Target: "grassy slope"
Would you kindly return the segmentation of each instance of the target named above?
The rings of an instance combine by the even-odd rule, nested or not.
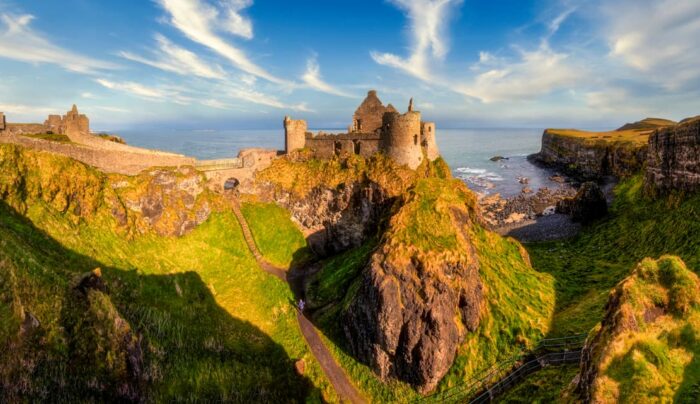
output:
[[[474,225],[469,236],[476,248],[481,269],[480,273],[486,292],[488,312],[476,333],[468,334],[451,369],[438,387],[438,391],[446,389],[468,378],[474,373],[528,345],[533,344],[547,332],[554,304],[553,282],[550,276],[536,272],[527,263],[526,253],[517,242],[503,238]],[[339,312],[351,299],[358,286],[358,276],[378,242],[374,240],[362,246],[326,261],[311,285],[309,298],[319,306],[326,305],[318,318],[321,327],[326,333],[333,352],[351,377],[367,396],[377,401],[408,401],[420,397],[407,385],[393,380],[384,385],[367,366],[359,363],[347,354],[344,337],[338,319]],[[468,198],[453,188],[464,184],[438,179],[418,180],[415,191],[418,196],[408,214],[414,218],[408,221],[410,226],[395,233],[399,239],[410,238],[410,242],[433,251],[447,251],[455,247],[457,237],[456,230],[438,211],[437,205],[446,206],[452,203],[469,204]]]
[[[651,130],[627,130],[619,131],[597,132],[585,131],[574,129],[547,129],[547,132],[559,136],[580,139],[589,143],[599,143],[604,144],[613,143],[639,145],[643,145],[647,143],[649,136],[653,131]]]
[[[266,203],[251,202],[242,204],[241,210],[249,225],[257,246],[267,261],[282,268],[287,268],[290,264],[304,262],[311,258],[311,254],[303,235],[292,221],[289,212],[274,204]]]
[[[615,190],[615,200],[608,218],[584,229],[580,235],[570,240],[527,245],[536,270],[554,275],[557,292],[557,307],[552,328],[552,336],[565,335],[587,332],[601,319],[609,290],[629,273],[636,263],[647,257],[658,257],[664,254],[679,255],[692,269],[700,266],[700,194],[682,200],[674,197],[653,201],[643,197],[643,179],[638,175],[619,184]]]
[[[183,238],[160,237],[152,234],[136,237],[129,242],[115,230],[114,219],[101,208],[88,220],[80,220],[41,201],[32,199],[26,205],[26,220],[4,204],[0,205],[0,261],[5,279],[0,290],[5,297],[2,302],[18,300],[22,306],[36,316],[47,333],[56,337],[49,340],[48,351],[63,352],[61,313],[73,276],[101,266],[116,306],[131,325],[145,335],[148,346],[146,361],[152,380],[149,390],[157,399],[206,397],[216,400],[283,400],[312,394],[309,381],[294,374],[294,360],[304,358],[306,365],[306,375],[332,401],[334,396],[318,365],[308,351],[297,328],[291,293],[285,284],[259,270],[245,245],[239,226],[231,213],[219,213]],[[43,171],[51,171],[54,162],[69,168],[77,164],[38,153],[32,155]],[[11,319],[9,305],[0,309],[4,337],[16,333],[17,322]],[[67,358],[58,353],[49,372],[59,373]],[[19,287],[7,287],[10,277]],[[0,177],[4,181],[12,181],[12,177]],[[88,169],[89,175],[98,175]]]

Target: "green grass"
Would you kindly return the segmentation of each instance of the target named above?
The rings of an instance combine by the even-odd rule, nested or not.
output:
[[[552,326],[552,336],[576,334],[589,331],[602,317],[602,310],[611,288],[628,275],[636,263],[647,257],[658,257],[665,254],[679,255],[692,269],[700,266],[700,194],[683,198],[674,196],[658,200],[649,199],[643,195],[643,177],[637,176],[621,182],[615,189],[615,199],[608,218],[587,227],[575,238],[561,241],[531,244],[527,246],[535,268],[539,271],[554,275],[557,292],[557,307]]]
[[[25,134],[24,136],[37,139],[57,142],[62,143],[72,143],[70,139],[67,135],[48,133],[41,134]]]
[[[227,211],[213,212],[208,220],[183,237],[162,237],[151,231],[126,237],[113,216],[108,184],[121,178],[107,178],[77,162],[43,153],[35,153],[16,148],[0,148],[7,158],[17,157],[16,164],[2,167],[0,180],[0,212],[0,362],[0,378],[6,386],[31,386],[16,397],[7,389],[2,395],[10,401],[17,398],[105,401],[119,388],[114,386],[119,354],[102,320],[92,323],[90,319],[123,318],[130,328],[143,336],[144,360],[143,394],[153,401],[227,401],[248,402],[338,400],[304,342],[297,325],[292,294],[285,283],[261,271],[248,250],[234,215]],[[76,276],[100,266],[108,289],[108,298],[94,298],[88,306],[75,297],[71,287]],[[25,311],[39,319],[39,334],[20,338],[18,332]],[[295,372],[295,362],[302,358],[306,365],[303,377]],[[223,205],[211,199],[211,206]]]
[[[290,212],[272,203],[263,203],[251,202],[242,204],[241,210],[250,227],[256,245],[267,261],[279,267],[286,268],[293,263],[298,264],[308,261],[312,256],[305,239],[298,227],[291,220]]]
[[[568,365],[546,368],[531,375],[504,395],[498,398],[498,402],[509,403],[545,404],[565,401],[560,398],[563,391],[579,371],[579,365]],[[552,388],[553,385],[557,387]]]
[[[405,202],[390,220],[390,228],[379,243],[392,245],[391,254],[409,252],[426,260],[478,260],[481,279],[484,285],[486,305],[481,323],[476,331],[468,334],[459,349],[453,365],[437,389],[438,393],[461,383],[492,364],[537,343],[548,331],[554,306],[554,291],[553,278],[549,275],[536,272],[529,266],[527,254],[520,244],[483,229],[473,221],[475,200],[461,182],[431,178],[418,180],[415,187],[405,197]],[[377,402],[406,402],[422,397],[407,384],[396,381],[384,383],[368,367],[351,358],[340,320],[342,312],[351,302],[359,287],[360,275],[378,244],[378,240],[373,240],[361,246],[325,261],[310,282],[307,296],[310,307],[317,310],[315,317],[328,340],[333,353],[349,375],[366,396]],[[474,246],[476,255],[463,245],[468,242]],[[432,398],[439,402],[440,395]]]

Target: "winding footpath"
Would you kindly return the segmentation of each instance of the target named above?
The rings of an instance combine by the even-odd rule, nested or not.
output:
[[[349,380],[343,369],[334,359],[328,349],[325,345],[313,324],[306,317],[301,311],[297,311],[297,319],[300,329],[311,352],[320,365],[324,373],[332,385],[336,393],[343,402],[358,403],[365,403],[366,401]],[[254,256],[259,266],[263,271],[288,283],[292,286],[290,280],[287,276],[288,271],[273,265],[265,260],[256,245],[251,231],[242,213],[237,199],[232,196],[231,201],[232,209],[241,227],[247,245],[251,252]]]

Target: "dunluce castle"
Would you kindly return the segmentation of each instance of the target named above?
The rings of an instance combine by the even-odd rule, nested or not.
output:
[[[377,152],[381,152],[400,164],[408,166],[413,169],[417,168],[426,157],[431,161],[438,157],[439,153],[435,139],[435,124],[431,122],[422,122],[420,111],[414,111],[412,98],[406,113],[401,114],[390,104],[385,107],[372,89],[356,111],[347,133],[339,134],[312,133],[307,131],[307,123],[303,120],[293,120],[287,115],[284,120],[285,138],[285,152],[289,153],[301,149],[309,149],[314,157],[324,159],[343,154],[356,154],[367,157]]]
[[[327,159],[337,156],[354,154],[368,157],[378,152],[388,156],[399,164],[415,169],[426,159],[433,162],[439,155],[435,137],[435,123],[421,121],[421,113],[413,109],[413,101],[409,101],[408,112],[401,114],[390,104],[384,107],[375,90],[371,90],[355,112],[347,133],[336,134],[312,133],[307,130],[307,123],[303,120],[294,120],[287,116],[284,120],[285,140],[285,150],[251,149],[241,150],[236,158],[213,160],[198,160],[188,156],[140,148],[113,142],[91,133],[88,116],[80,113],[75,105],[64,115],[50,115],[43,123],[7,123],[4,114],[0,111],[0,143],[11,143],[68,156],[105,171],[132,175],[153,167],[170,166],[194,166],[205,174],[215,188],[232,181],[243,184],[253,179],[256,172],[269,166],[275,158],[303,149],[311,153],[312,158]],[[39,134],[65,135],[69,141],[58,141],[42,138]]]

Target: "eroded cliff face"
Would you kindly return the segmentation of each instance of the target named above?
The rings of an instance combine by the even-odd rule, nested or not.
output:
[[[416,172],[396,165],[388,159],[379,155],[369,159],[351,157],[344,160],[308,161],[276,160],[271,167],[259,173],[256,178],[256,193],[264,200],[274,201],[290,211],[294,220],[301,225],[307,235],[310,246],[319,256],[328,256],[360,245],[370,237],[377,235],[379,225],[398,196],[413,183],[418,176]]]
[[[216,204],[206,186],[205,176],[190,167],[166,169],[152,169],[135,176],[108,175],[70,158],[31,150],[16,145],[0,145],[0,199],[23,215],[37,201],[65,214],[74,224],[86,219],[95,220],[106,218],[114,223],[117,229],[131,235],[141,234],[153,231],[160,235],[173,236],[182,236],[207,219]]]
[[[694,118],[675,126],[658,130],[650,137],[647,167],[645,173],[645,187],[648,191],[665,193],[674,190],[692,192],[700,189],[700,118]]]
[[[657,260],[647,258],[637,265],[631,276],[622,281],[611,291],[603,321],[591,331],[584,347],[579,375],[576,379],[575,391],[584,402],[604,403],[611,402],[671,402],[683,397],[690,402],[696,402],[700,397],[695,386],[700,383],[699,376],[693,372],[687,372],[696,364],[693,358],[700,354],[700,316],[698,295],[700,291],[699,279],[678,257],[664,256]]]
[[[536,161],[545,165],[555,167],[572,176],[581,180],[599,180],[606,176],[626,177],[641,170],[646,159],[647,149],[646,144],[631,142],[613,142],[602,138],[598,139],[584,138],[559,134],[555,131],[549,129],[544,131],[542,139],[541,151],[530,157]]]
[[[359,290],[343,315],[343,327],[353,353],[358,359],[371,366],[382,379],[393,377],[410,383],[423,392],[432,390],[452,365],[457,349],[467,333],[476,330],[484,310],[483,286],[479,274],[479,265],[470,234],[477,216],[475,199],[460,180],[420,179],[399,205],[379,246],[362,272]]]

